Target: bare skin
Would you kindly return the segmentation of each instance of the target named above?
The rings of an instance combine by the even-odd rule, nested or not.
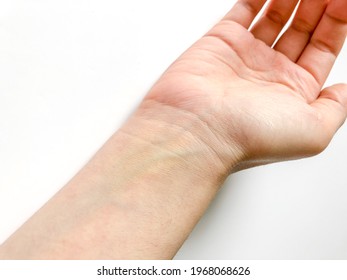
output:
[[[264,4],[264,0],[240,0],[222,20],[172,64],[150,91],[136,112],[81,171],[50,201],[0,247],[0,259],[165,259],[173,257],[205,211],[227,176],[239,170],[263,164],[315,155],[324,150],[347,116],[347,85],[341,84],[322,89],[346,38],[347,30],[347,0],[302,0],[292,25],[284,35],[276,42],[277,36],[291,15],[298,1],[290,0],[273,0],[260,20],[249,30],[250,25]]]

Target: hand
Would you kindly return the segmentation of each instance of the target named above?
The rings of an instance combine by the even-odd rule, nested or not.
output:
[[[265,13],[252,28],[248,29],[266,1],[262,0],[239,0],[226,17],[181,56],[166,72],[146,97],[147,101],[159,103],[195,115],[206,124],[218,140],[204,141],[208,143],[229,170],[233,171],[275,161],[298,158],[317,154],[324,150],[337,130],[345,122],[347,111],[347,86],[342,84],[333,86],[322,90],[323,85],[343,45],[347,31],[347,0],[302,0],[292,25],[276,43],[276,39],[298,3],[298,0],[272,0]]]

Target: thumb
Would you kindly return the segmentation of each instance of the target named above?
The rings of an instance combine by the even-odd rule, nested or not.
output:
[[[345,122],[347,115],[347,84],[336,84],[323,90],[316,101],[314,101],[311,105],[316,111],[316,112],[319,117],[318,134],[321,138],[322,150],[326,148],[337,131],[343,124]]]

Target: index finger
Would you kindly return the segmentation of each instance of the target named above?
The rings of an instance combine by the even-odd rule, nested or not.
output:
[[[311,39],[298,61],[297,64],[304,68],[314,76],[320,86],[323,86],[335,62],[337,57],[341,50],[345,41],[347,33],[347,0],[331,0],[328,5],[326,10]]]

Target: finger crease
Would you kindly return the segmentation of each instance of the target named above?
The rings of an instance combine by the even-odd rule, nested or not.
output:
[[[273,10],[266,12],[266,18],[267,18],[274,23],[278,25],[283,26],[285,25],[285,21],[282,15],[278,12],[274,10]]]
[[[334,16],[330,14],[326,13],[325,15],[331,20],[338,24],[342,25],[346,25],[347,23],[347,21],[345,20],[340,19],[335,16]]]
[[[309,37],[311,37],[313,33],[314,29],[311,25],[306,22],[307,21],[297,19],[297,20],[294,21],[291,27],[294,30],[300,33],[302,33],[308,36]]]
[[[331,45],[326,42],[326,41],[319,39],[316,38],[316,39],[311,40],[310,44],[315,48],[323,52],[333,54],[335,56],[337,56],[336,51],[336,49]]]
[[[250,12],[252,13],[250,14],[256,15],[258,13],[258,9],[249,1],[243,0],[245,1],[240,1],[239,3],[246,9]]]

